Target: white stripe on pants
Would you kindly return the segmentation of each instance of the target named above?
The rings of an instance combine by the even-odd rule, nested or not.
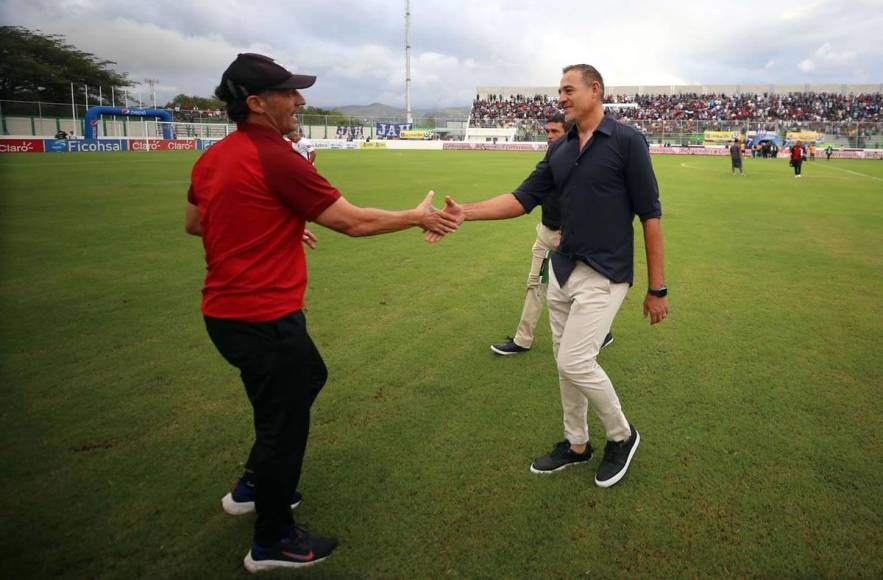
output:
[[[628,291],[628,283],[615,284],[579,260],[564,287],[560,287],[554,273],[550,271],[547,298],[553,341],[553,349],[558,370],[564,422],[565,437],[570,443],[579,445],[588,442],[587,409],[589,402],[602,423],[608,440],[617,441],[628,439],[631,434],[629,424],[621,409],[620,403],[611,381],[596,360],[602,343]]]

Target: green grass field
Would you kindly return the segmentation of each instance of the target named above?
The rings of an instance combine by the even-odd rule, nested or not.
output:
[[[883,574],[883,403],[883,162],[807,162],[802,180],[794,179],[785,161],[746,160],[746,178],[731,177],[727,158],[655,157],[662,198],[671,317],[652,329],[640,314],[646,275],[641,241],[637,241],[636,283],[613,326],[617,341],[599,357],[643,441],[626,481],[605,491],[591,482],[599,460],[545,478],[529,473],[529,462],[563,437],[557,379],[545,316],[530,354],[501,360],[488,347],[513,332],[520,312],[537,214],[505,222],[471,223],[436,246],[426,245],[417,231],[354,240],[317,227],[321,247],[309,255],[308,322],[330,369],[330,379],[316,406],[296,519],[319,533],[338,536],[342,546],[325,564],[290,575],[331,578],[720,578],[880,578]],[[237,373],[219,357],[205,334],[198,308],[204,266],[200,241],[183,233],[183,206],[195,153],[15,155],[0,157],[0,383],[2,387],[2,570],[5,578],[215,578],[247,576],[242,566],[254,520],[224,515],[219,502],[240,472],[251,438],[249,407]],[[467,202],[513,189],[540,158],[528,153],[321,151],[318,168],[356,204],[392,208],[413,207],[429,188]],[[604,437],[593,417],[589,427],[597,443]]]

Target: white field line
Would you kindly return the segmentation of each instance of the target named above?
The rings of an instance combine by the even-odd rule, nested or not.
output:
[[[868,178],[872,179],[876,181],[883,181],[881,178],[874,176],[842,168],[834,166],[830,166],[823,162],[819,163],[818,162],[818,166],[824,167],[835,170],[854,175]],[[815,163],[811,166],[816,166]]]

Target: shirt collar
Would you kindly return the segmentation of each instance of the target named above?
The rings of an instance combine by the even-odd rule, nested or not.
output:
[[[245,122],[241,122],[237,124],[237,130],[248,132],[254,132],[270,134],[281,138],[282,136],[279,132],[272,128],[261,124]]]
[[[616,122],[611,116],[605,114],[595,131],[602,133],[608,136],[612,135]],[[568,132],[567,139],[578,138],[578,127],[574,124]]]

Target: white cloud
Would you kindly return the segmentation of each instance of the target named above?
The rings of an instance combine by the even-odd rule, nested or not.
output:
[[[821,59],[830,63],[841,64],[854,61],[856,57],[856,52],[852,50],[835,51],[829,42],[826,42],[817,49],[815,54]]]
[[[557,85],[562,66],[579,62],[595,64],[608,85],[883,82],[883,45],[873,41],[883,27],[883,3],[879,0],[814,0],[765,19],[771,8],[765,0],[742,0],[737,11],[726,5],[690,0],[664,4],[637,0],[622,0],[615,9],[602,11],[594,3],[572,3],[566,7],[525,0],[448,0],[442,2],[412,1],[412,96],[415,107],[468,106],[478,85]],[[249,51],[268,53],[291,69],[320,76],[318,83],[306,93],[311,104],[326,106],[380,102],[400,106],[404,102],[403,5],[387,0],[338,0],[326,2],[267,0],[259,4],[238,0],[154,0],[149,7],[109,0],[0,0],[0,21],[64,35],[71,44],[117,63],[134,81],[157,77],[162,100],[178,92],[209,95],[236,52]]]

